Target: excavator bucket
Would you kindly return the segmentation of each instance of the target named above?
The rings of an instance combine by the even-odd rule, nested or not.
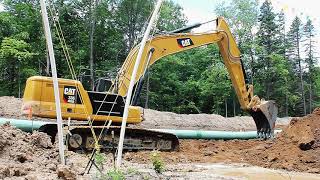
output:
[[[278,110],[276,105],[275,101],[269,100],[271,101],[262,101],[260,105],[259,105],[255,108],[250,110],[250,113],[254,120],[256,125],[257,130],[257,134],[258,138],[269,139],[267,138],[272,138],[274,135],[275,122],[276,122]]]

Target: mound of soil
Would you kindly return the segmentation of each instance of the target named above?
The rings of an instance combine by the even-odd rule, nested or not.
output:
[[[295,118],[291,120],[290,125],[285,128],[275,139],[265,141],[263,140],[235,140],[225,141],[221,140],[217,141],[211,140],[180,140],[180,152],[160,152],[160,154],[167,163],[189,163],[193,162],[204,163],[220,162],[231,163],[247,163],[268,168],[283,169],[291,171],[298,171],[316,173],[320,173],[320,149],[319,145],[320,141],[320,109],[316,109],[313,114],[300,118]],[[125,159],[136,162],[141,162],[145,163],[150,162],[150,152],[140,152],[136,153],[127,153]]]
[[[311,172],[316,173],[320,173],[320,110],[318,107],[313,113],[301,118],[293,118],[290,123],[276,139],[271,143],[260,149],[256,151],[249,151],[247,157],[250,162],[254,162],[254,164],[260,165],[266,167],[287,169],[288,170],[295,170]],[[250,159],[253,157],[257,159],[261,159],[261,161],[256,162]]]
[[[21,114],[22,99],[20,98],[16,98],[12,96],[3,96],[1,97],[0,98],[0,117],[13,118],[22,118],[23,116]]]
[[[140,124],[134,125],[130,125],[131,127],[140,128],[165,129],[185,129],[208,130],[232,130],[236,131],[247,130],[255,130],[255,124],[253,118],[248,116],[238,117],[240,116],[230,118],[226,118],[220,115],[214,114],[177,114],[172,112],[168,112],[158,111],[150,109],[144,109],[144,120]]]
[[[59,162],[58,161],[59,157],[57,148],[52,145],[50,137],[47,134],[39,132],[34,132],[33,134],[27,133],[13,127],[8,124],[5,124],[0,127],[0,179],[15,179],[19,178],[26,179],[36,179],[36,177],[42,177],[42,179],[58,179],[58,175],[62,177],[64,170],[59,170],[58,166]]]
[[[149,109],[144,109],[144,120],[142,123],[135,125],[131,124],[129,127],[141,128],[160,129],[184,129],[207,130],[227,130],[236,131],[255,130],[256,128],[255,124],[252,117],[248,116],[242,116],[230,117],[226,118],[220,115],[214,114],[178,114],[170,112],[165,112]],[[16,98],[12,96],[2,96],[0,99],[0,117],[8,118],[25,119],[29,118],[26,115],[22,115],[21,110],[22,102],[22,98]],[[276,128],[282,128],[288,124],[290,118],[278,118],[276,124]],[[53,119],[49,119],[33,116],[32,120],[50,121]]]

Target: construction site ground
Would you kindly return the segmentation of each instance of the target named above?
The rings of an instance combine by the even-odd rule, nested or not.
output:
[[[164,161],[165,171],[161,174],[156,173],[153,169],[151,158],[151,151],[125,152],[122,169],[127,179],[320,179],[320,109],[316,109],[313,113],[301,118],[282,118],[278,120],[277,127],[284,130],[274,138],[266,141],[260,140],[180,140],[180,150],[176,152],[159,152],[160,158]],[[99,177],[100,173],[93,167],[90,174],[81,175],[88,161],[89,154],[83,154],[67,151],[66,156],[66,166],[59,165],[58,147],[52,145],[49,136],[40,132],[26,133],[7,124],[0,126],[0,179],[59,179],[94,179]],[[235,131],[254,130],[255,126],[251,117],[239,117],[227,118],[212,114],[184,115],[167,112],[161,112],[153,110],[145,110],[145,121],[134,127],[151,128],[197,129],[210,130],[231,130]],[[25,119],[20,113],[21,99],[10,97],[0,97],[0,117],[10,118]],[[113,168],[113,161],[112,154],[105,153],[101,166],[105,174]]]

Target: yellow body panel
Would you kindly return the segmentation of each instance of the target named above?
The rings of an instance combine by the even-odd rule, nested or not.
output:
[[[89,116],[93,120],[98,121],[102,121],[111,120],[114,122],[121,122],[123,117],[112,116],[98,115],[94,115],[92,106],[87,92],[79,81],[67,79],[58,79],[59,85],[60,98],[62,115],[63,119],[68,119],[69,117],[74,120],[88,120]],[[52,118],[56,118],[56,110],[54,95],[52,77],[34,76],[29,78],[28,78],[25,89],[23,99],[23,110],[26,115],[31,108],[31,110],[33,115],[43,117]],[[64,91],[64,86],[75,86],[82,97],[81,104],[77,104],[65,102],[63,97]],[[140,107],[131,106],[129,109],[128,123],[140,123],[142,119]]]

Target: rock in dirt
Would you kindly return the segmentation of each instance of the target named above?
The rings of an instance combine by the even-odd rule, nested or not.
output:
[[[0,179],[4,179],[5,177],[9,177],[10,175],[10,170],[8,166],[4,165],[0,165]]]
[[[63,165],[59,165],[57,168],[57,172],[58,176],[59,177],[65,180],[76,180],[76,173],[71,170],[68,166]]]
[[[51,140],[51,139],[46,133],[40,132],[35,131],[31,136],[32,141],[30,142],[34,145],[40,148],[52,148],[53,146]]]

